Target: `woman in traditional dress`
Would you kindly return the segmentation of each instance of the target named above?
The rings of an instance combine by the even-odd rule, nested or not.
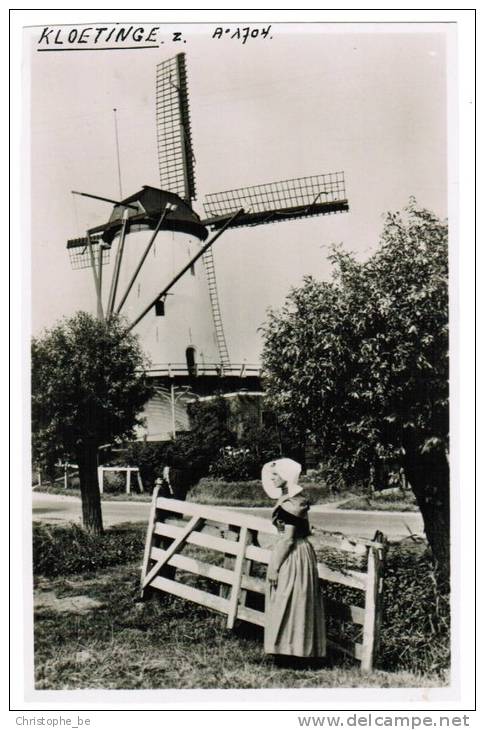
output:
[[[265,464],[262,471],[262,484],[267,494],[277,501],[272,514],[272,521],[278,529],[279,536],[272,550],[267,576],[264,647],[266,654],[316,659],[326,656],[326,638],[323,599],[319,582],[316,556],[313,547],[307,538],[310,533],[308,518],[309,505],[298,482],[301,466],[291,459],[283,458]]]

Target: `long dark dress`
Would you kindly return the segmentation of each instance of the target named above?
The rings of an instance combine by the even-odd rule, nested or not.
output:
[[[301,495],[291,498],[281,498],[273,511],[272,522],[283,532],[285,524],[291,524],[296,528],[289,553],[279,569],[276,589],[267,583],[266,596],[264,649],[266,653],[302,657],[324,657],[326,653],[326,638],[323,599],[319,582],[316,556],[313,547],[307,538],[310,533],[308,518],[309,503]],[[279,539],[289,539],[282,535]]]

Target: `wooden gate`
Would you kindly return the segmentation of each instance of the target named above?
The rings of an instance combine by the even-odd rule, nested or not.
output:
[[[265,570],[270,558],[270,546],[261,547],[257,540],[271,543],[267,536],[277,536],[277,530],[269,520],[243,512],[160,497],[156,488],[153,497],[147,533],[141,579],[141,597],[145,597],[147,589],[156,589],[189,600],[226,615],[228,628],[232,629],[237,618],[264,627],[264,618]],[[330,634],[328,645],[351,656],[360,662],[362,672],[372,669],[378,646],[382,607],[384,564],[387,542],[380,532],[373,541],[319,531],[318,544],[338,551],[351,552],[365,561],[366,571],[350,569],[332,569],[324,563],[317,564],[321,581],[342,585],[364,592],[364,607],[326,600],[326,615],[358,625],[360,638],[344,645]],[[220,584],[217,593],[182,582],[180,572],[205,578]],[[261,608],[247,606],[249,593],[259,595]],[[197,546],[198,550],[195,557],[181,553],[185,545]]]

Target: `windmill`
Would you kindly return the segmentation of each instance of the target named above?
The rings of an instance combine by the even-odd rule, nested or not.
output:
[[[147,439],[160,440],[188,427],[187,401],[194,397],[210,397],[214,392],[251,391],[261,394],[258,364],[233,363],[230,357],[219,300],[213,249],[215,241],[231,228],[255,226],[348,211],[343,172],[320,174],[207,194],[204,203],[204,216],[200,217],[191,206],[196,194],[193,145],[191,134],[185,54],[181,53],[157,65],[155,102],[160,188],[146,186],[121,201],[84,193],[76,193],[114,204],[107,223],[89,229],[84,237],[68,240],[67,245],[73,269],[91,269],[95,288],[98,317],[108,319],[117,313],[125,316],[151,360],[150,375],[156,379],[158,394],[146,407]]]

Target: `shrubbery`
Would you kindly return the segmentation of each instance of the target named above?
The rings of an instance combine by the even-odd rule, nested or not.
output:
[[[207,402],[197,402],[191,405],[190,409],[192,428],[189,432],[178,434],[176,440],[161,442],[135,442],[128,445],[121,459],[139,467],[143,482],[147,489],[153,489],[156,477],[162,477],[163,466],[171,466],[174,478],[182,499],[187,489],[209,473],[210,464],[217,459],[221,448],[235,443],[235,435],[229,431],[226,424],[228,419],[228,406],[223,398],[215,398]]]
[[[274,506],[274,500],[270,500],[265,493],[262,488],[260,480],[235,481],[228,484],[226,481],[214,479],[209,476],[200,480],[197,485],[191,488],[187,496],[187,500],[203,504],[218,504],[228,506],[234,506],[244,504],[248,506],[269,507]]]
[[[331,457],[319,463],[318,468],[310,470],[309,474],[301,476],[300,481],[302,485],[308,482],[318,482],[323,484],[327,487],[329,494],[337,494],[346,490],[348,486],[342,474],[342,467],[336,460]],[[355,481],[351,483],[353,490],[356,488]]]
[[[226,446],[220,450],[220,456],[209,466],[209,475],[216,479],[228,482],[233,482],[244,481],[257,478],[261,470],[261,464],[254,453],[248,448]]]
[[[33,529],[33,575],[56,576],[95,571],[99,569],[139,560],[143,554],[145,528],[129,527],[125,529],[121,527],[113,528],[98,536],[88,533],[79,526],[74,524],[68,527],[45,525],[34,522]]]
[[[177,470],[182,486],[186,490],[194,485],[202,478],[209,477],[214,480],[233,483],[260,479],[262,465],[268,461],[279,458],[283,455],[304,461],[303,447],[298,444],[298,437],[276,424],[275,420],[260,425],[252,418],[248,417],[239,424],[239,433],[230,430],[230,412],[228,403],[222,396],[206,401],[195,402],[190,406],[191,430],[177,435],[177,439],[164,442],[134,442],[129,444],[117,460],[119,464],[130,464],[139,468],[146,490],[152,489],[157,477],[161,477],[164,465]],[[368,486],[365,480],[349,480],[345,465],[331,456],[323,459],[319,466],[301,479],[302,484],[312,484],[325,485],[327,495],[335,495],[347,490],[350,486],[354,492],[366,492]]]
[[[261,479],[228,482],[207,477],[202,479],[190,489],[187,495],[187,500],[203,504],[217,504],[231,506],[274,507],[274,501],[267,496],[262,487]],[[312,505],[327,501],[330,494],[328,488],[324,485],[309,480],[305,480],[305,495]]]
[[[126,492],[126,473],[122,472],[104,472],[103,479],[103,492],[106,494],[117,494]],[[132,473],[131,478],[131,490],[135,492],[138,491],[138,486]]]
[[[236,447],[229,445],[219,449],[218,457],[210,464],[209,475],[216,479],[232,482],[260,479],[262,465],[269,460],[279,458],[281,454],[281,446],[275,428],[259,426],[251,422],[246,422],[243,426],[243,430]]]
[[[137,442],[128,444],[119,460],[120,464],[128,463],[139,467],[143,482],[149,488],[153,487],[156,478],[162,476],[163,466],[169,466],[178,472],[178,476],[186,489],[198,482],[200,478],[208,476],[230,482],[244,481],[259,478],[262,465],[267,461],[281,456],[281,447],[275,427],[264,427],[256,424],[250,418],[242,424],[242,432],[238,435],[229,429],[230,415],[228,403],[223,397],[216,397],[208,401],[196,402],[190,405],[191,430],[177,435],[177,440],[153,443]]]
[[[390,546],[386,562],[380,648],[378,654],[377,668],[390,671],[405,670],[422,673],[436,672],[443,676],[450,664],[450,631],[449,586],[440,582],[431,553],[423,542],[409,544],[403,543]],[[326,583],[326,594],[328,598],[350,604],[363,606],[364,592],[334,584]],[[335,569],[357,568],[365,570],[364,560],[358,565],[349,563],[349,557],[335,551],[324,555],[320,551],[317,557]],[[357,636],[356,625],[347,623],[341,628],[344,640],[355,640]]]
[[[147,491],[151,491],[157,477],[161,477],[163,468],[167,463],[167,451],[171,442],[146,442],[139,441],[129,443],[119,463],[128,464],[139,467],[140,475],[144,486]]]
[[[409,669],[418,672],[444,672],[450,664],[450,620],[449,587],[446,583],[439,583],[439,574],[436,569],[430,550],[411,545],[405,546],[401,544],[390,549],[386,565],[383,617],[380,654],[378,666],[386,670]]]

